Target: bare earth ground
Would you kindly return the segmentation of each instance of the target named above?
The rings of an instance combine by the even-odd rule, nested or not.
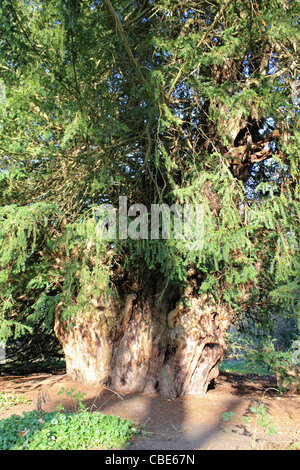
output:
[[[289,393],[278,395],[275,378],[266,376],[257,376],[251,379],[238,374],[221,373],[213,386],[204,397],[193,397],[172,399],[136,394],[119,395],[108,389],[93,387],[87,387],[72,380],[63,372],[53,374],[44,373],[31,374],[26,376],[0,376],[0,392],[20,394],[33,402],[29,404],[22,404],[0,412],[0,419],[34,409],[39,401],[44,397],[43,410],[52,412],[61,402],[67,410],[75,410],[75,403],[72,398],[57,393],[63,388],[69,387],[86,394],[83,401],[92,410],[99,410],[106,414],[111,414],[130,419],[139,424],[146,423],[145,427],[146,433],[134,439],[126,450],[249,450],[253,444],[253,432],[257,438],[255,449],[291,449],[291,444],[300,440],[300,396]],[[249,413],[249,406],[257,407],[263,402],[278,434],[270,437],[259,425],[256,432],[254,423],[246,424],[242,421],[243,415]],[[228,421],[224,422],[221,416],[224,412],[234,412],[235,422]]]

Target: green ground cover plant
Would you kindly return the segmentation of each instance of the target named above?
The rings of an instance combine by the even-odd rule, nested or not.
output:
[[[26,398],[21,395],[16,395],[0,392],[0,411],[11,408],[19,404],[27,404],[31,402]]]
[[[243,415],[243,422],[246,424],[254,423],[254,428],[252,432],[252,446],[251,444],[252,449],[255,449],[257,444],[258,438],[257,432],[258,430],[257,426],[261,427],[269,436],[271,436],[278,433],[270,418],[264,404],[262,403],[257,407],[251,406],[249,409],[250,413]],[[225,412],[221,417],[223,420],[223,422],[230,421],[234,422],[236,421],[234,412]]]
[[[42,410],[34,410],[25,412],[21,415],[13,415],[7,418],[0,420],[0,450],[77,450],[97,448],[109,449],[110,448],[121,448],[125,446],[133,435],[138,432],[137,426],[133,422],[116,416],[106,415],[99,411],[91,413],[82,402],[84,394],[80,392],[74,395],[72,390],[66,390],[62,389],[60,393],[72,394],[72,397],[77,401],[78,409],[76,412],[66,412],[61,403],[56,410],[52,412],[46,412]]]
[[[119,448],[123,447],[134,433],[136,429],[132,422],[113,416],[105,415],[100,412],[91,413],[87,411],[80,411],[79,413],[41,412],[35,410],[28,412],[24,412],[22,416],[14,415],[0,421],[0,450],[71,450],[88,449],[97,447],[108,448],[114,447]]]
[[[254,333],[249,327],[244,332],[228,333],[227,339],[229,347],[226,353],[225,360],[219,365],[219,370],[223,372],[231,372],[250,375],[276,375],[278,392],[281,393],[291,389],[298,393],[299,389],[299,384],[297,380],[298,371],[297,367],[298,363],[299,345],[298,330],[288,332],[285,347],[282,347],[280,338],[274,338],[261,330],[260,334]]]
[[[267,434],[271,437],[278,434],[277,430],[268,413],[264,403],[260,403],[257,407],[253,406],[249,406],[249,412],[243,416],[243,423],[253,426],[251,431],[252,439],[251,450],[257,450],[258,448],[260,440],[258,434],[259,427]],[[224,412],[221,416],[223,422],[236,422],[235,412],[232,411],[228,412]],[[293,450],[300,450],[300,441],[296,441],[289,444],[288,449]]]

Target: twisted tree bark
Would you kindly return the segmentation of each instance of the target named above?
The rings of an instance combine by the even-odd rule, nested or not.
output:
[[[148,288],[138,295],[130,294],[117,303],[110,300],[109,304],[96,308],[90,306],[71,322],[64,319],[61,305],[57,308],[55,322],[55,332],[63,347],[66,359],[67,373],[75,379],[87,384],[102,384],[120,392],[135,392],[164,395],[170,397],[189,395],[205,395],[210,381],[218,375],[218,364],[223,356],[225,346],[223,334],[228,325],[228,315],[225,308],[218,305],[206,296],[190,298],[188,307],[173,288],[167,290],[159,304],[157,300],[157,290]]]

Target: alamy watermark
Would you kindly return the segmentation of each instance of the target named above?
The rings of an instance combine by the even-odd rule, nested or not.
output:
[[[300,366],[300,340],[297,340],[293,342],[291,347],[293,351],[292,357],[292,361],[295,366]]]
[[[6,104],[6,100],[5,85],[4,81],[0,80],[0,104]]]
[[[96,231],[97,235],[100,239],[111,240],[121,239],[144,240],[170,239],[181,240],[187,243],[187,248],[191,250],[202,248],[204,239],[204,206],[201,204],[173,204],[171,207],[166,204],[152,204],[149,209],[143,204],[138,203],[132,204],[128,209],[127,196],[119,196],[119,207],[117,208],[110,204],[104,204],[98,207],[96,211],[96,216],[98,220]]]
[[[0,365],[5,363],[6,361],[6,350],[5,343],[4,341],[0,341]]]

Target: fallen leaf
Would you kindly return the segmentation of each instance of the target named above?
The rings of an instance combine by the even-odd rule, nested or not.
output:
[[[23,437],[25,437],[29,431],[30,430],[25,428],[24,430],[20,431],[19,435]]]

